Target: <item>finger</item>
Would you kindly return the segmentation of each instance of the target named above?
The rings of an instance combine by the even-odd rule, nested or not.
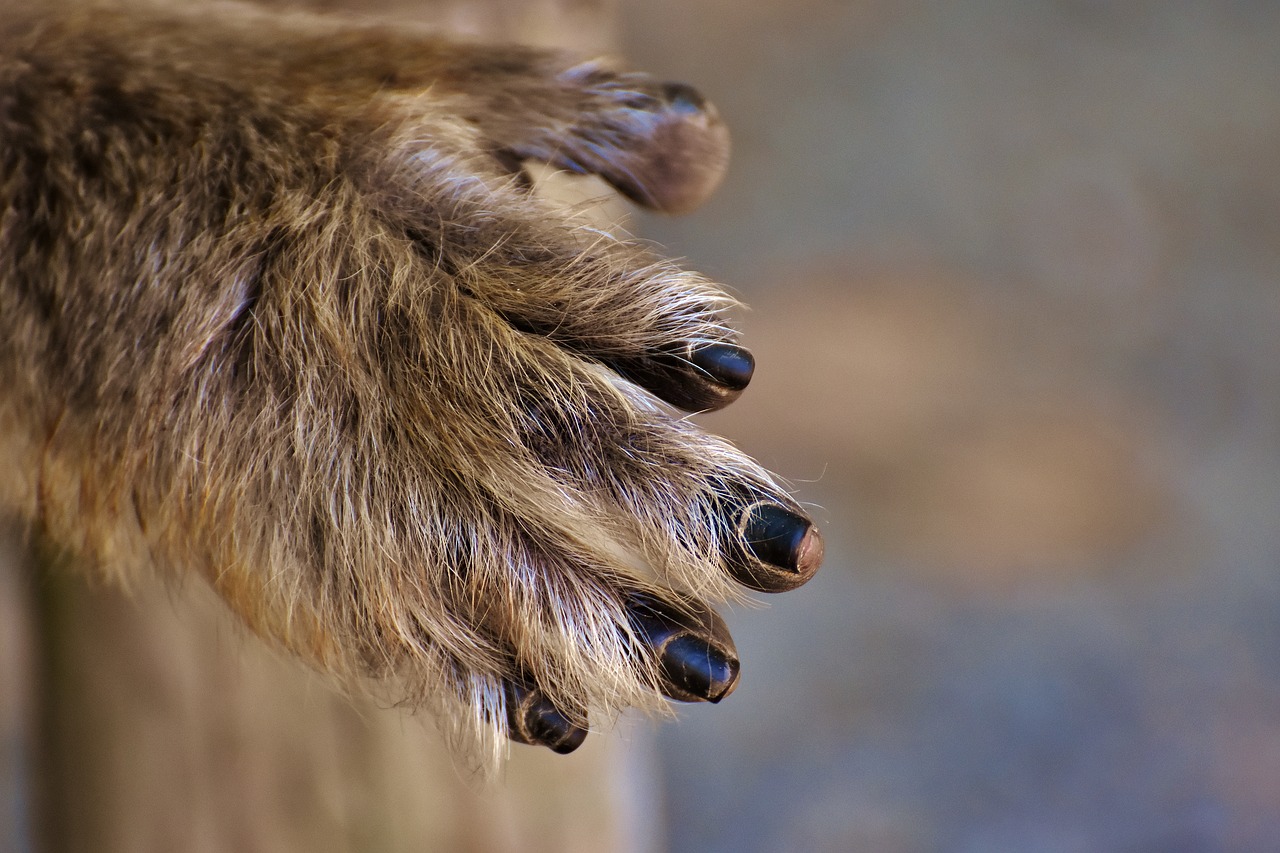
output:
[[[553,72],[556,56],[550,55],[522,66],[519,74],[485,76],[489,88],[474,91],[488,106],[475,119],[495,146],[519,159],[536,159],[573,172],[598,175],[635,203],[676,215],[693,210],[708,198],[722,182],[731,152],[729,134],[715,107],[690,85],[659,81],[645,74],[612,72],[591,61]]]
[[[728,167],[730,148],[729,134],[714,106],[692,87],[678,83],[659,83],[641,75],[625,75],[613,86],[600,87],[609,96],[597,100],[605,106],[584,114],[574,131],[580,142],[571,138],[561,164],[597,173],[635,203],[671,214],[685,213],[699,206],[718,188]],[[620,98],[615,94],[620,88],[632,97]],[[621,85],[633,81],[631,88]]]
[[[454,276],[463,291],[519,332],[545,338],[557,346],[605,366],[673,405],[689,411],[718,410],[737,399],[750,382],[756,365],[751,352],[736,343],[734,334],[726,325],[722,314],[735,302],[701,277],[654,258],[631,244],[602,240],[592,253],[583,254],[581,244],[558,244],[530,228],[527,244],[541,246],[508,263],[492,254]],[[549,246],[564,252],[548,254]]]

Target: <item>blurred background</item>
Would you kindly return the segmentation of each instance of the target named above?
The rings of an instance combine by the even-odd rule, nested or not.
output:
[[[681,723],[657,729],[671,851],[1280,850],[1280,48],[1280,5],[1264,2],[800,0],[793,2],[634,0],[621,4],[622,51],[635,66],[696,83],[717,103],[734,133],[735,161],[720,195],[687,220],[642,219],[636,228],[737,290],[752,307],[741,323],[760,364],[750,392],[723,413],[701,419],[789,478],[823,523],[829,549],[824,571],[806,588],[728,617],[744,661],[742,687],[722,707],[681,709]]]

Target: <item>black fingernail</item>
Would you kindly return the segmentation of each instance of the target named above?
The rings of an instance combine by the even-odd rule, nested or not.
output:
[[[687,612],[646,595],[636,595],[630,601],[630,612],[634,626],[657,657],[663,681],[662,692],[669,698],[679,701],[703,701],[718,702],[733,691],[738,681],[740,665],[727,627],[715,612],[693,602],[686,602]]]
[[[679,112],[703,112],[706,106],[706,100],[697,89],[683,83],[665,83],[662,89],[664,99],[670,108]]]
[[[689,357],[690,362],[709,376],[713,381],[733,391],[740,391],[746,388],[752,377],[755,364],[754,358],[748,350],[731,344],[713,344],[693,350]]]
[[[613,363],[614,369],[625,377],[640,384],[675,406],[691,411],[717,410],[736,400],[750,382],[754,368],[754,358],[748,350],[729,343],[715,343],[679,350],[664,351],[647,358]]]
[[[544,746],[559,754],[567,754],[578,748],[587,737],[587,729],[571,722],[539,690],[507,683],[506,700],[509,735],[511,739],[521,743]]]
[[[760,563],[753,565],[744,561],[731,567],[735,579],[747,586],[765,592],[781,592],[800,586],[814,575],[822,562],[824,546],[820,532],[813,524],[803,517],[781,506],[770,504],[759,504],[749,509],[742,525],[742,539],[749,553]]]
[[[715,704],[733,691],[738,681],[740,665],[736,657],[731,657],[697,637],[685,634],[674,637],[663,646],[660,658],[660,666],[671,697],[685,701],[704,700]]]

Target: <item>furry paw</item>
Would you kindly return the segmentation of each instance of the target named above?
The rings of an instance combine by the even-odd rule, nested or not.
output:
[[[632,243],[587,228],[533,195],[518,173],[526,158],[601,176],[634,201],[672,212],[695,206],[721,179],[729,140],[713,108],[691,89],[530,50],[474,47],[242,12],[215,20],[104,13],[54,20],[3,44],[0,181],[9,209],[0,228],[4,305],[0,349],[11,411],[22,411],[41,468],[29,511],[44,527],[118,575],[132,559],[202,572],[253,628],[332,673],[396,683],[411,703],[433,705],[495,752],[505,736],[567,753],[583,741],[590,718],[671,700],[717,702],[734,690],[740,665],[728,631],[706,601],[800,586],[819,568],[823,540],[795,501],[755,462],[672,411],[714,409],[733,401],[749,383],[754,362],[722,317],[733,302],[712,284]]]

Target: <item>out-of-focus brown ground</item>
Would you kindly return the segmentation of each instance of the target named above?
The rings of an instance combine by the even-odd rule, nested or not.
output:
[[[625,50],[634,64],[698,83],[718,104],[736,134],[735,166],[719,198],[688,220],[643,219],[638,228],[740,291],[753,308],[742,324],[760,365],[752,389],[732,408],[703,420],[791,479],[828,532],[828,565],[809,587],[729,617],[745,663],[742,688],[720,707],[687,709],[680,724],[661,729],[672,851],[1193,850],[1280,849],[1280,258],[1280,7],[1268,3],[922,2],[644,2],[623,4]]]
[[[744,325],[762,366],[751,401],[708,424],[774,456],[773,465],[827,489],[829,480],[843,478],[853,513],[829,518],[881,550],[913,559],[959,583],[997,586],[1034,572],[1069,572],[1091,558],[1124,550],[1170,512],[1168,495],[1140,457],[1145,434],[1159,427],[1148,414],[1112,393],[1089,393],[1087,378],[1049,362],[1036,341],[1025,340],[1025,320],[971,298],[977,283],[941,270],[858,268],[806,275],[802,299],[794,291],[762,293]]]

